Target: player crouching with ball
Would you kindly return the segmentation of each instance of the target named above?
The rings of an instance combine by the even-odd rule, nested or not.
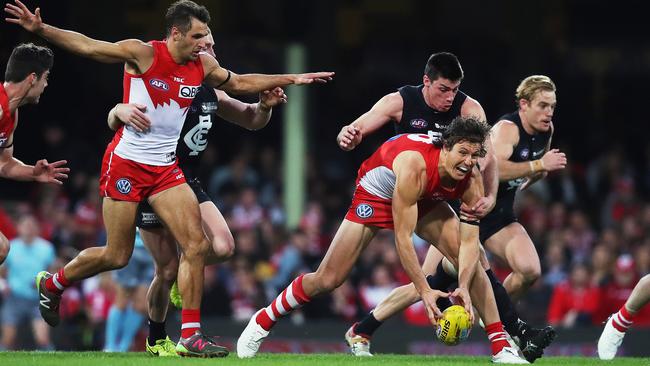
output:
[[[397,249],[402,264],[422,299],[432,325],[443,315],[436,305],[436,299],[450,295],[430,288],[418,261],[412,241],[414,232],[428,242],[433,243],[458,270],[458,287],[451,295],[457,298],[473,320],[472,304],[487,325],[485,329],[492,346],[492,361],[496,363],[527,364],[508,343],[498,313],[495,300],[488,277],[479,264],[478,220],[468,217],[458,218],[445,200],[460,199],[470,207],[484,195],[481,175],[477,166],[478,159],[485,155],[485,140],[489,133],[490,126],[474,118],[458,117],[448,126],[439,145],[429,134],[404,134],[393,137],[382,145],[359,169],[356,188],[351,205],[345,217],[316,272],[299,276],[269,305],[255,313],[238,339],[237,352],[240,358],[253,357],[279,318],[309,302],[314,297],[332,291],[344,282],[360,254],[380,229],[394,229]]]

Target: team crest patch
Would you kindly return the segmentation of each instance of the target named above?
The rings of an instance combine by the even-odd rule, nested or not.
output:
[[[124,178],[120,178],[116,183],[116,188],[119,192],[123,194],[129,194],[132,188],[131,182],[128,179]]]
[[[372,207],[369,205],[364,203],[357,206],[356,211],[357,216],[363,219],[369,218],[373,215],[374,211]]]
[[[422,119],[414,119],[410,121],[410,125],[414,128],[417,128],[422,129],[427,127],[428,126],[428,122],[426,120]]]
[[[218,109],[218,104],[215,102],[206,102],[201,104],[201,109],[203,113],[216,113],[216,112]]]
[[[520,153],[520,157],[523,159],[527,159],[529,155],[529,151],[530,152],[528,148],[524,148]]]

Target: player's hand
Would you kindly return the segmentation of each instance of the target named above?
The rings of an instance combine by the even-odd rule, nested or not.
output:
[[[340,148],[345,151],[351,151],[361,142],[362,138],[362,134],[358,127],[349,125],[343,127],[337,137],[337,141]]]
[[[294,82],[292,82],[296,85],[310,84],[315,82],[320,83],[325,83],[332,80],[335,73],[333,72],[317,72],[315,73],[308,73],[295,75]]]
[[[460,301],[460,305],[462,305],[468,313],[470,317],[471,324],[475,323],[474,322],[474,316],[472,304],[470,296],[467,290],[459,287],[452,292],[451,296],[456,298]]]
[[[143,105],[135,103],[129,104],[120,104],[116,105],[115,112],[115,116],[126,125],[130,126],[138,132],[142,132],[147,130],[151,127],[151,122],[149,118],[145,113],[147,108]]]
[[[442,313],[437,305],[437,300],[442,297],[446,298],[450,296],[450,294],[442,291],[432,289],[428,289],[421,294],[421,298],[425,307],[428,317],[430,321],[433,326],[437,326],[437,321],[442,317]]]
[[[62,160],[50,163],[45,159],[41,159],[34,165],[33,172],[34,180],[39,182],[46,183],[62,184],[61,179],[65,179],[68,178],[67,173],[71,170],[63,165],[67,164],[67,160]]]
[[[495,197],[491,195],[487,195],[489,196],[482,197],[471,207],[462,202],[460,209],[462,214],[471,220],[479,220],[486,216],[494,207],[496,203]]]
[[[532,175],[526,178],[522,184],[520,185],[519,190],[522,191],[528,188],[536,182],[544,178],[548,175],[548,172],[543,171],[545,172],[539,172]]]
[[[16,18],[5,18],[6,22],[17,24],[21,26],[25,29],[31,32],[36,33],[43,28],[43,24],[40,13],[40,8],[36,8],[33,14],[20,0],[15,0],[15,5],[8,3],[5,4],[5,12],[15,17]]]
[[[277,87],[271,90],[265,90],[259,94],[259,100],[260,106],[268,110],[280,104],[283,104],[287,102],[287,97],[283,89],[279,87]]]
[[[567,161],[566,155],[558,149],[552,149],[545,153],[543,157],[541,158],[543,165],[545,171],[553,171],[563,169],[566,167]]]

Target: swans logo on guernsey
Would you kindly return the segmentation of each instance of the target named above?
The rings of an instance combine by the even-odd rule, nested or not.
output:
[[[368,218],[372,216],[374,212],[373,208],[370,205],[363,203],[359,205],[358,205],[356,209],[356,213],[358,217],[364,219]]]
[[[132,187],[131,183],[128,179],[124,178],[121,178],[116,181],[116,188],[119,192],[123,194],[126,194],[130,193]]]
[[[154,88],[163,91],[167,91],[170,89],[168,84],[166,82],[159,79],[151,79],[149,82],[149,84]]]
[[[181,85],[179,88],[179,92],[178,97],[188,99],[193,99],[196,95],[200,86],[199,85],[195,86]]]

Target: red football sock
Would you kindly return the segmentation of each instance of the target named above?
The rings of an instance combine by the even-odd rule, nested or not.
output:
[[[61,268],[58,272],[46,280],[45,285],[48,291],[61,295],[65,288],[70,287],[70,283],[67,279],[64,274],[64,268]]]
[[[486,326],[485,330],[491,343],[492,355],[496,355],[505,347],[509,347],[505,332],[504,332],[502,323],[499,321]]]
[[[192,336],[195,332],[201,328],[200,323],[200,309],[182,309],[182,318],[181,337],[186,339]]]
[[[633,323],[633,320],[636,314],[631,314],[626,308],[624,304],[619,311],[613,315],[613,319],[612,323],[613,327],[622,332],[626,332],[630,328]]]
[[[305,293],[302,284],[302,282],[304,275],[301,275],[292,282],[271,304],[257,314],[256,321],[262,328],[268,331],[272,328],[280,317],[300,307],[311,300]]]

